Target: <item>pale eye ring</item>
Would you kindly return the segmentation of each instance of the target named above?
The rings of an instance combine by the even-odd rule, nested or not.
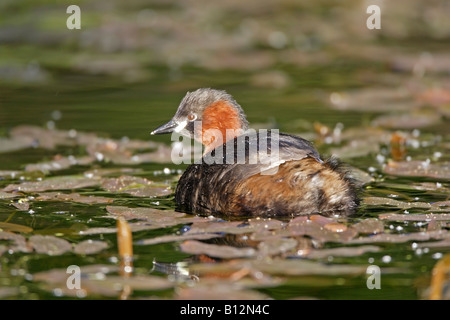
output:
[[[188,115],[187,118],[189,121],[193,121],[197,119],[197,115],[192,113]]]

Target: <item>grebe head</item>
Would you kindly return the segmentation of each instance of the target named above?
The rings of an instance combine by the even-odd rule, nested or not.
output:
[[[206,88],[202,88],[192,92],[188,92],[182,100],[173,118],[167,123],[154,130],[151,135],[175,132],[202,142],[206,146],[211,149],[231,138],[233,138],[248,129],[248,123],[241,107],[234,99],[231,95],[222,90]],[[211,134],[211,129],[218,130],[221,132],[224,139],[220,144]],[[227,130],[233,130],[237,133],[233,135],[227,134]]]

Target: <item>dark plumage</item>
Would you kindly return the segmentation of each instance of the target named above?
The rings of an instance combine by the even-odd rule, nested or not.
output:
[[[358,202],[353,185],[336,159],[332,158],[324,162],[310,143],[304,139],[283,133],[271,132],[267,135],[247,132],[247,122],[242,109],[231,96],[222,91],[210,89],[200,89],[186,95],[173,119],[169,123],[173,130],[185,135],[199,139],[207,147],[201,163],[189,166],[180,179],[175,192],[175,199],[178,206],[183,209],[195,213],[232,215],[233,216],[288,216],[318,213],[326,215],[348,215],[355,212]],[[242,130],[224,144],[215,145],[214,139],[204,140],[205,130],[210,127],[225,133],[225,129]],[[271,154],[277,150],[270,148],[272,142],[276,142],[278,147],[277,162],[261,163],[259,156],[260,147]],[[203,120],[202,135],[194,132],[193,122]],[[236,150],[245,150],[244,161],[239,163]],[[157,129],[154,133],[167,132],[167,124]],[[215,117],[219,111],[221,117]],[[211,165],[211,159],[216,160]]]

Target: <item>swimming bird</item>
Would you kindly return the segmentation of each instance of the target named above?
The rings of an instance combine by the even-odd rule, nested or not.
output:
[[[256,132],[251,130],[243,110],[233,97],[225,91],[207,88],[200,88],[185,95],[172,119],[167,123],[154,130],[151,134],[177,133],[201,142],[205,148],[201,161],[190,165],[180,178],[175,191],[175,198],[178,208],[192,213],[209,214],[221,214],[227,216],[260,216],[260,217],[305,215],[318,213],[327,216],[348,216],[356,211],[358,203],[355,187],[338,160],[332,157],[324,161],[310,142],[302,138],[273,130]]]

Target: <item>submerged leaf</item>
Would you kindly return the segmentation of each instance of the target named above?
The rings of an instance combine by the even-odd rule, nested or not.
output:
[[[71,244],[66,240],[52,236],[33,235],[28,242],[31,247],[38,253],[42,253],[50,255],[60,255],[64,253],[72,250]]]
[[[0,222],[0,230],[4,231],[19,232],[28,233],[33,231],[33,229],[27,226],[11,223],[4,222]]]

